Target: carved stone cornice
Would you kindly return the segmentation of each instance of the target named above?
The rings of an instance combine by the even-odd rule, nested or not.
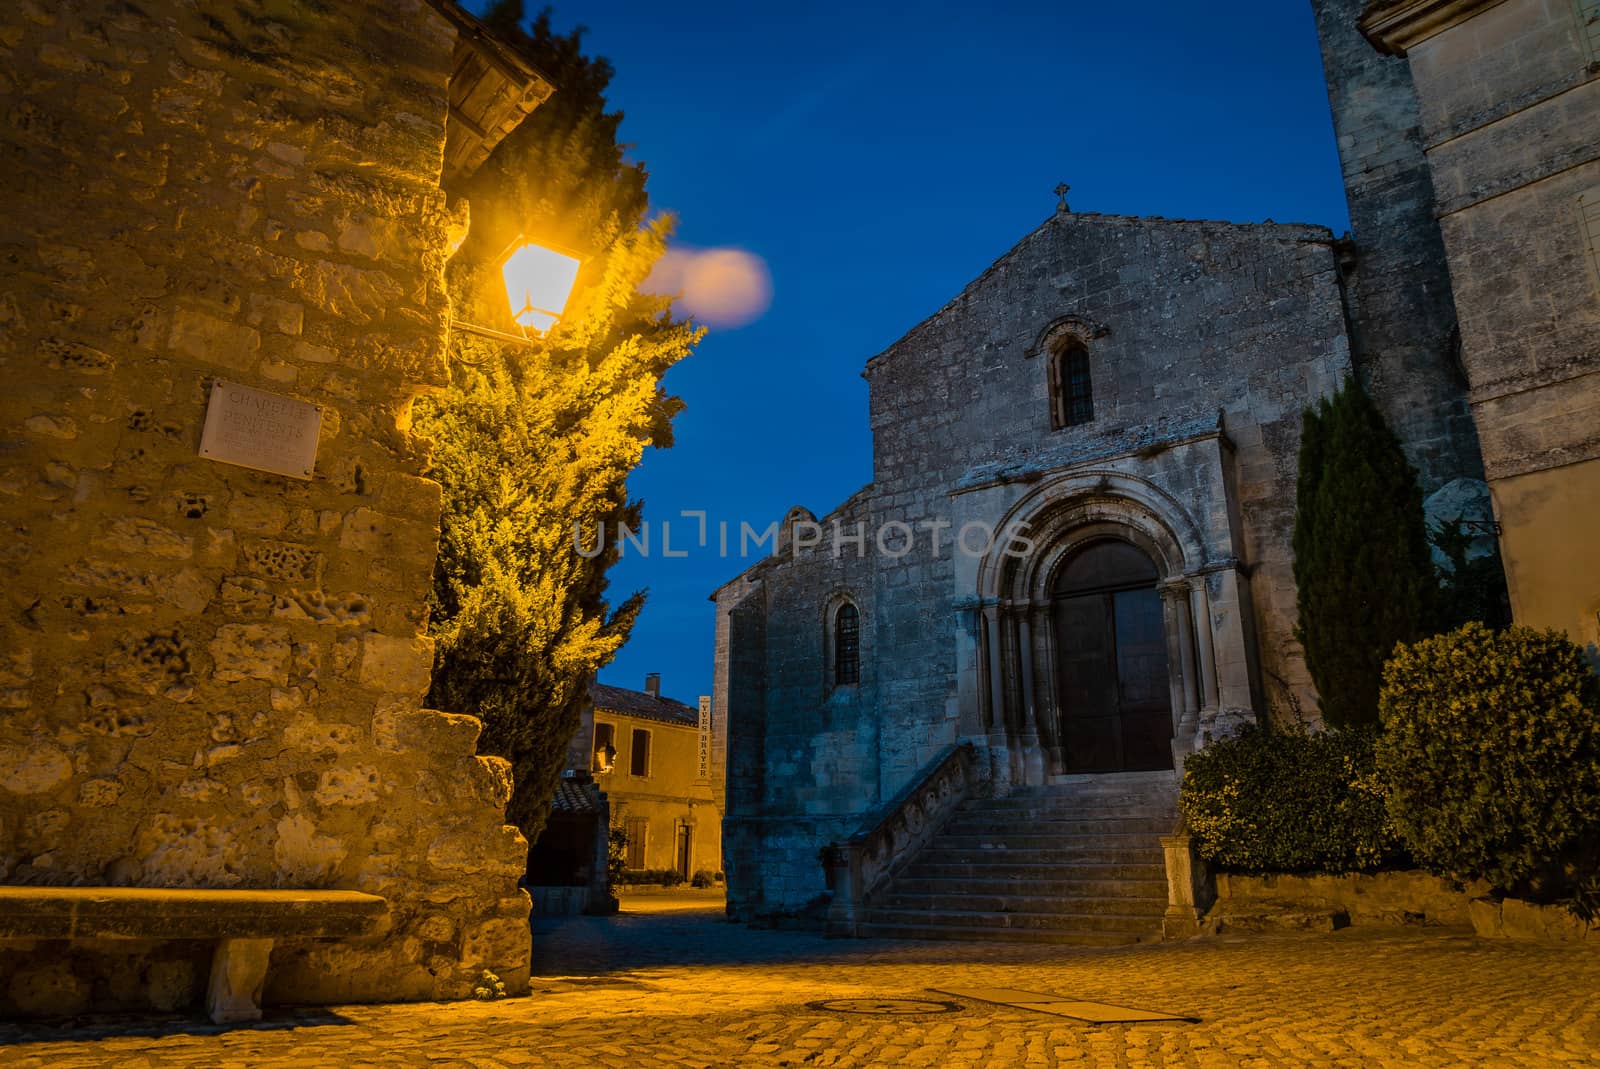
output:
[[[1358,28],[1379,51],[1404,57],[1410,48],[1504,1],[1500,0],[1373,0],[1358,19]]]

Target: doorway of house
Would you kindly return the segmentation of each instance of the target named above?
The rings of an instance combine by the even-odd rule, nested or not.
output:
[[[676,858],[676,869],[685,880],[691,879],[693,875],[691,867],[693,858],[692,843],[692,830],[690,826],[680,822],[677,826]]]
[[[1065,772],[1109,772],[1172,769],[1171,739],[1173,735],[1165,629],[1155,565],[1143,551],[1128,542],[1103,539],[1078,550],[1059,572],[1052,591],[1055,628],[1059,733]]]

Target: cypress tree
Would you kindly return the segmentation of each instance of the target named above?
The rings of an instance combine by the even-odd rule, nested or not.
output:
[[[1413,642],[1427,633],[1435,612],[1436,585],[1417,478],[1377,407],[1352,378],[1333,396],[1305,410],[1299,460],[1296,520],[1293,538],[1298,616],[1296,632],[1319,695],[1323,721],[1337,727],[1377,724],[1382,668],[1398,642]]]
[[[453,331],[450,387],[416,402],[415,425],[433,444],[430,474],[443,488],[440,549],[429,607],[436,654],[428,701],[434,708],[471,713],[484,721],[478,752],[509,759],[515,785],[506,815],[532,842],[541,831],[593,676],[625,642],[644,601],[643,591],[610,604],[605,574],[617,557],[617,524],[638,528],[642,504],[628,498],[625,482],[647,445],[671,445],[671,420],[682,405],[660,387],[662,374],[691,351],[701,333],[670,316],[669,301],[638,291],[666,247],[672,219],[646,220],[645,167],[626,161],[616,135],[622,114],[605,110],[610,64],[582,54],[579,31],[556,35],[546,10],[523,30],[521,0],[500,0],[484,18],[556,84],[557,92],[505,138],[464,188],[473,220],[468,238],[447,269],[457,318],[513,330],[499,276],[500,256],[518,236],[571,250],[583,258],[579,278],[561,325],[532,350]],[[575,529],[585,532],[584,547],[591,550],[597,529],[612,532],[602,553],[586,556],[577,552]]]

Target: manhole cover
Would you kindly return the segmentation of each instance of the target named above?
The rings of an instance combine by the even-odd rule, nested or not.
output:
[[[807,1003],[813,1009],[835,1012],[872,1015],[912,1015],[954,1012],[962,1008],[959,1004],[951,1002],[901,998],[843,998]]]

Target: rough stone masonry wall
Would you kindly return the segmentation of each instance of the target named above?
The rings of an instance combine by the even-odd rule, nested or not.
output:
[[[1600,220],[1600,79],[1579,8],[1561,0],[1505,0],[1410,48],[1409,56],[1421,103],[1421,119],[1461,323],[1466,370],[1497,517],[1504,527],[1501,543],[1515,619],[1531,626],[1561,628],[1586,647],[1600,642],[1600,557],[1592,549],[1600,518],[1600,262],[1592,251]]]
[[[1457,478],[1483,479],[1483,464],[1456,355],[1456,312],[1419,125],[1419,103],[1405,60],[1378,53],[1359,32],[1356,20],[1369,0],[1313,0],[1347,197],[1356,259],[1346,287],[1356,368],[1418,472],[1425,496]]]
[[[1301,413],[1348,374],[1350,363],[1329,232],[1325,228],[1294,225],[1251,225],[1062,213],[1034,231],[954,300],[868,364],[875,445],[874,522],[895,519],[916,525],[950,515],[949,493],[977,469],[1000,465],[1017,477],[1072,461],[1133,453],[1138,443],[1197,420],[1221,421],[1233,444],[1241,555],[1247,567],[1268,706],[1257,713],[1313,714],[1315,698],[1293,630],[1295,610],[1291,541]],[[910,760],[954,717],[954,600],[977,594],[954,588],[952,552],[932,559],[926,537],[914,553],[879,571],[878,616],[884,797],[891,797],[920,768]],[[1095,419],[1078,427],[1051,428],[1046,358],[1028,353],[1047,326],[1062,316],[1074,316],[1104,333],[1089,342]]]
[[[528,972],[527,897],[515,887],[526,845],[501,815],[511,784],[503,761],[475,757],[476,719],[422,710],[432,651],[422,632],[441,501],[406,430],[412,397],[445,381],[443,267],[450,221],[438,186],[453,28],[421,0],[323,4],[245,0],[17,0],[0,6],[0,181],[7,210],[0,240],[0,575],[0,881],[18,884],[360,889],[389,899],[389,931],[364,943],[279,944],[269,976],[269,1002],[464,997],[483,967],[525,990]],[[104,947],[13,944],[0,951],[0,1013],[61,1012],[92,1005],[183,1005],[204,981],[204,946],[125,944]],[[197,448],[210,383],[217,376],[325,406],[314,480],[302,482],[199,459]]]

